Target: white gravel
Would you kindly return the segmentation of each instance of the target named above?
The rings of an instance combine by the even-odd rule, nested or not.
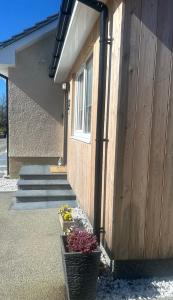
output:
[[[73,208],[72,213],[73,219],[76,220],[80,220],[84,228],[89,232],[93,232],[93,230],[92,226],[89,221],[89,220],[86,215],[84,211],[79,207],[75,207],[77,208]]]
[[[120,300],[124,299],[131,300],[158,299],[173,299],[173,278],[166,278],[162,279],[160,278],[151,279],[126,280],[113,279],[112,275],[108,273],[103,276],[99,278],[98,282],[97,293],[97,300]]]
[[[0,192],[7,192],[16,191],[17,189],[17,181],[18,180],[14,179],[0,178]]]
[[[130,280],[126,280],[114,279],[110,271],[104,271],[102,275],[99,277],[97,291],[97,296],[96,300],[144,300],[149,299],[153,300],[156,299],[173,300],[173,278],[164,278],[146,279]],[[84,211],[79,207],[72,210],[73,218],[78,218],[82,220],[83,225],[89,232],[93,231],[92,227]],[[104,264],[106,266],[105,270],[108,270],[109,260],[107,256],[104,251],[102,251],[101,260]]]

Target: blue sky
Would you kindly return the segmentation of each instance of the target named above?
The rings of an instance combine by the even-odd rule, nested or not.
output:
[[[0,3],[0,41],[4,41],[13,35],[21,32],[22,30],[27,28],[44,19],[48,16],[52,15],[58,12],[60,0],[5,0],[1,0]]]
[[[5,80],[4,79],[0,79],[0,101],[1,103],[1,98],[4,93],[5,96]]]
[[[4,0],[0,0],[0,42],[1,42],[22,31],[25,29],[30,27],[36,23],[40,21],[45,19],[45,18],[58,12],[59,6],[61,0]],[[5,86],[4,81],[0,79],[0,98],[4,91]]]

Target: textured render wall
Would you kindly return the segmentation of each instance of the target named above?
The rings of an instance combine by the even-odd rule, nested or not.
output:
[[[63,93],[60,85],[54,83],[48,76],[48,72],[52,51],[54,39],[54,34],[51,34],[28,48],[21,51],[16,54],[16,68],[9,68],[9,157],[58,157],[63,155]]]

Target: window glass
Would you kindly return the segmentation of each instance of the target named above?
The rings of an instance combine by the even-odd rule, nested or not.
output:
[[[91,115],[92,97],[92,88],[93,70],[93,59],[92,57],[87,61],[86,66],[86,92],[85,109],[85,113],[84,126],[84,130],[87,134],[88,133],[91,131]]]
[[[84,137],[82,138],[88,137],[89,139],[89,135],[91,131],[91,118],[92,96],[92,92],[93,70],[93,57],[91,56],[87,61],[82,70],[77,74],[76,79],[76,86],[75,103],[75,107],[74,113],[75,111],[74,121],[75,119],[74,128],[74,135],[78,137]]]
[[[77,101],[76,105],[77,103],[76,112],[76,129],[78,130],[82,130],[82,126],[83,110],[83,94],[84,90],[83,86],[84,82],[83,83],[84,78],[84,74],[82,73],[78,76],[77,81]]]

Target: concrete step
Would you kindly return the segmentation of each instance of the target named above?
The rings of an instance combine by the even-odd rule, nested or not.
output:
[[[60,179],[42,180],[30,180],[22,179],[18,181],[18,189],[23,190],[70,190],[71,188],[71,187],[68,181],[64,179]]]
[[[36,202],[51,201],[70,200],[76,200],[76,197],[73,191],[71,190],[28,190],[18,190],[15,195],[16,197],[16,201],[19,202]]]
[[[27,210],[42,209],[55,208],[59,208],[63,206],[61,205],[69,205],[71,207],[77,207],[77,205],[78,205],[76,200],[68,200],[62,201],[64,200],[59,201],[55,201],[33,202],[16,202],[16,198],[13,198],[13,200],[11,208],[13,210]]]
[[[48,180],[63,179],[67,179],[67,174],[64,172],[53,172],[51,171],[53,166],[49,165],[25,165],[24,167],[23,165],[19,173],[20,179],[25,179],[32,180],[36,179],[37,180]]]

